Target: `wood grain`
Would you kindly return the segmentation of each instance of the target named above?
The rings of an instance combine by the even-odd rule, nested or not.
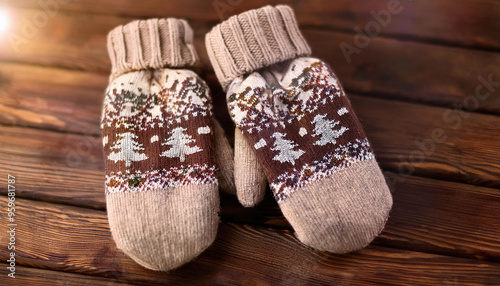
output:
[[[370,141],[374,148],[378,160],[384,169],[406,174],[424,176],[464,182],[471,184],[500,188],[500,155],[497,151],[500,147],[498,136],[500,125],[500,117],[496,116],[465,112],[459,112],[449,109],[364,97],[350,96],[355,112],[360,118]]]
[[[16,212],[19,228],[16,232],[17,260],[20,265],[112,278],[121,282],[147,283],[157,285],[164,283],[187,283],[198,285],[306,285],[310,284],[321,285],[343,284],[354,285],[371,285],[377,283],[392,285],[400,285],[412,281],[413,285],[457,283],[461,285],[492,284],[500,279],[500,264],[372,246],[355,253],[344,255],[335,255],[312,250],[299,243],[289,231],[237,225],[225,223],[221,224],[218,237],[214,245],[192,262],[169,273],[149,271],[141,267],[116,249],[109,232],[105,212],[61,205],[18,199]],[[0,227],[0,243],[5,246],[6,238],[6,227],[3,223]],[[6,258],[6,249],[2,248],[0,252],[2,259]],[[7,201],[5,197],[0,197],[0,204],[5,205]]]
[[[70,273],[43,269],[20,266],[16,266],[16,278],[8,278],[7,276],[10,272],[7,268],[9,264],[1,263],[0,266],[0,282],[3,285],[15,285],[36,286],[55,285],[78,286],[94,285],[98,286],[117,285],[123,285],[123,283],[119,283],[114,279],[110,279],[93,276]]]
[[[479,90],[491,94],[467,112],[461,111],[465,100],[475,100],[477,88],[489,77],[495,82],[500,82],[499,1],[471,0],[401,1],[402,13],[393,16],[388,26],[348,61],[340,49],[340,43],[354,44],[356,26],[361,28],[374,19],[372,14],[386,9],[388,0],[327,1],[323,0],[242,1],[152,0],[137,1],[59,0],[0,0],[0,6],[7,7],[11,26],[0,42],[0,176],[16,175],[16,239],[17,281],[7,277],[7,223],[0,224],[0,285],[9,285],[330,285],[497,285],[500,278],[500,162],[498,135],[500,120],[500,85]],[[289,4],[294,8],[301,27],[316,56],[331,64],[348,92],[354,108],[364,126],[393,193],[394,206],[385,229],[368,248],[346,255],[335,255],[307,248],[294,238],[293,231],[270,194],[256,208],[242,208],[234,197],[223,194],[220,231],[214,245],[192,262],[167,274],[145,270],[118,250],[112,240],[105,211],[103,157],[98,128],[102,99],[110,68],[105,42],[108,30],[137,18],[166,17],[187,18],[195,32],[195,44],[202,61],[194,70],[207,80],[215,99],[214,112],[231,137],[234,126],[228,116],[223,94],[211,68],[204,46],[204,34],[221,19],[266,4]],[[0,216],[5,218],[7,185],[0,184]],[[44,20],[43,3],[64,2]],[[228,10],[218,15],[214,5],[227,4]]]
[[[396,245],[401,248],[470,258],[477,257],[500,262],[500,218],[493,215],[500,212],[500,194],[497,189],[481,188],[468,185],[403,175],[387,172],[388,183],[394,192],[395,204],[388,227],[379,240],[380,245],[389,246]],[[16,176],[17,196],[26,198],[100,209],[105,209],[103,162],[99,138],[16,127],[0,127],[0,176],[5,177],[9,174]],[[222,207],[224,220],[232,222],[291,229],[273,199],[269,195],[267,199],[260,207],[253,209],[245,209],[233,198],[224,197]],[[379,159],[382,163],[387,159],[376,149]],[[6,186],[1,186],[0,193],[7,194]],[[377,106],[367,100],[362,100],[370,106]],[[403,148],[389,145],[390,150]],[[428,171],[431,164],[422,164]],[[394,138],[396,134],[386,135],[387,138]],[[394,119],[393,122],[405,122],[400,119]],[[398,143],[405,138],[396,137]]]
[[[498,116],[470,113],[459,113],[449,109],[350,95],[354,109],[362,122],[382,167],[387,170],[404,174],[425,176],[497,188],[500,187],[500,155],[496,151],[500,146],[497,137],[500,120]],[[84,199],[89,190],[98,194],[102,191],[102,176],[103,165],[100,139],[86,135],[66,134],[14,127],[0,127],[0,152],[4,154],[1,169],[22,174],[30,170],[25,176],[26,188],[37,186],[37,192],[27,197],[31,197],[42,192],[53,193],[51,197],[60,192],[62,196],[57,199],[73,198],[63,193],[71,188]],[[56,94],[65,88],[47,84],[48,89],[35,96],[36,92],[29,92],[32,101],[50,105],[50,112],[33,104],[23,104],[25,95],[4,93],[3,97],[17,100],[13,101],[6,100],[5,104],[11,111],[0,115],[0,122],[11,124],[24,124],[34,127],[81,133],[99,134],[98,124],[102,92],[96,85],[89,84],[89,93],[84,104],[80,104],[82,94]],[[39,120],[9,120],[24,112],[32,113]],[[74,112],[64,106],[81,106],[89,107]],[[223,123],[227,131],[233,128],[228,118]],[[217,115],[224,114],[225,106],[219,103]],[[62,103],[56,100],[67,95],[67,100]],[[87,118],[86,121],[74,121],[74,117]],[[52,69],[45,69],[47,74],[51,75]],[[45,120],[44,116],[50,116],[55,119]],[[436,131],[443,133],[436,138]],[[82,76],[76,72],[75,77]],[[44,179],[39,183],[40,176]]]
[[[353,54],[351,64],[347,63],[345,57],[338,47],[339,43],[345,42],[350,43],[354,40],[351,35],[309,30],[304,34],[313,49],[313,54],[329,63],[334,69],[345,89],[351,93],[361,93],[375,97],[382,97],[391,99],[409,101],[446,107],[464,109],[483,112],[498,114],[500,110],[500,58],[497,53],[491,52],[477,51],[451,47],[440,47],[426,44],[374,38],[371,43],[358,54]],[[481,87],[478,92],[486,97],[477,96],[476,89],[490,77],[496,86],[489,87],[491,91]],[[474,100],[480,97],[475,104]]]
[[[363,29],[367,23],[374,20],[372,13],[387,10],[388,0],[373,0],[339,1],[317,0],[310,1],[282,0],[231,1],[223,0],[214,1],[178,0],[174,1],[154,0],[141,1],[141,6],[132,0],[121,1],[75,0],[57,7],[59,10],[80,13],[115,15],[124,15],[141,18],[154,17],[176,17],[202,20],[215,23],[239,13],[267,5],[287,4],[295,10],[296,16],[301,25],[312,26],[323,29],[340,30],[354,34],[353,28],[357,26]],[[402,10],[397,14],[392,15],[390,22],[380,31],[381,35],[393,37],[486,49],[500,49],[500,41],[498,35],[500,24],[497,20],[500,9],[500,5],[497,1],[483,0],[468,0],[457,2],[453,0],[421,1],[404,1],[399,1]],[[4,4],[8,6],[31,8],[40,8],[40,2],[36,0],[3,0]]]
[[[100,135],[99,125],[100,113],[105,88],[108,82],[106,76],[98,74],[76,71],[6,63],[1,63],[0,68],[0,122],[11,125],[32,127],[95,135]]]
[[[104,170],[102,152],[102,146],[98,138],[88,136],[44,131],[30,128],[8,127],[0,126],[0,174],[4,179],[9,174],[16,176],[16,185],[19,190],[18,195],[34,199],[41,199],[96,208],[103,208]],[[7,186],[2,184],[1,189],[2,193],[7,193]]]
[[[394,205],[385,229],[373,243],[377,245],[445,255],[496,261],[500,261],[500,219],[496,214],[500,213],[500,194],[498,190],[417,177],[406,177],[387,172],[386,176],[393,192]],[[227,222],[241,223],[285,229],[292,229],[281,213],[278,206],[272,197],[268,196],[261,204],[252,209],[242,208],[234,198],[226,197],[222,200],[223,218]]]
[[[377,37],[372,39],[366,48],[360,49],[359,53],[351,56],[352,62],[348,63],[339,46],[342,43],[354,44],[354,34],[309,29],[303,31],[313,50],[314,55],[323,59],[332,65],[347,91],[354,93],[362,93],[377,97],[393,98],[449,107],[462,106],[467,96],[475,96],[477,86],[481,84],[479,77],[487,78],[491,77],[494,82],[500,81],[500,57],[494,52],[482,51],[453,47],[439,46]],[[16,51],[9,41],[0,42],[0,60],[30,63],[99,72],[107,75],[110,65],[106,50],[106,34],[115,26],[129,22],[132,18],[99,15],[67,14],[61,12],[52,18]],[[204,35],[211,25],[205,22],[191,21],[195,34],[195,44],[203,66],[202,75],[211,73],[210,64],[204,46]],[[474,110],[491,113],[500,113],[500,88],[494,85],[490,91],[481,88],[481,94],[491,93],[489,97],[471,106]],[[37,14],[38,10],[15,9],[11,11],[14,23],[19,23],[12,28],[11,33],[21,35],[23,29],[22,20]]]

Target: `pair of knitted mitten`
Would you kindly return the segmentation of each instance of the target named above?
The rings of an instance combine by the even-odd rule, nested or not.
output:
[[[105,158],[106,173],[105,190],[110,229],[117,246],[138,263],[150,269],[166,271],[186,263],[207,248],[215,240],[218,224],[219,199],[216,161],[222,169],[220,180],[221,188],[231,191],[234,187],[232,175],[233,166],[231,149],[221,127],[212,118],[211,101],[208,85],[189,69],[199,61],[193,45],[193,33],[186,21],[175,19],[153,19],[145,21],[136,21],[116,28],[108,34],[108,49],[112,63],[112,75],[105,95],[101,125]]]
[[[392,197],[363,130],[338,80],[329,66],[321,60],[310,57],[311,52],[297,25],[292,9],[287,6],[265,7],[234,16],[213,28],[206,36],[206,46],[212,64],[223,89],[227,91],[227,102],[230,114],[237,127],[235,138],[235,177],[237,196],[244,206],[253,206],[263,198],[267,180],[283,213],[294,229],[299,240],[313,248],[339,253],[350,252],[364,247],[372,241],[383,228],[392,205]]]
[[[237,15],[215,27],[206,37],[206,46],[217,76],[227,95],[229,112],[236,125],[234,163],[231,149],[220,126],[212,117],[211,100],[207,84],[188,68],[197,64],[197,55],[194,49],[192,30],[185,21],[176,19],[156,19],[132,22],[111,31],[108,37],[108,48],[112,64],[112,73],[105,97],[101,122],[106,170],[106,199],[110,229],[117,246],[138,263],[150,269],[166,271],[186,263],[202,252],[214,241],[219,221],[219,204],[218,187],[237,194],[243,206],[253,206],[263,199],[267,179],[283,213],[302,242],[317,249],[341,253],[359,249],[367,245],[383,228],[392,204],[392,198],[366,137],[337,79],[327,64],[310,56],[310,49],[300,32],[291,9],[287,6],[267,7]]]

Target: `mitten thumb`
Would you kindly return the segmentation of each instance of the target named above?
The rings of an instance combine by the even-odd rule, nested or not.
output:
[[[236,127],[235,134],[234,175],[236,187],[236,191],[239,202],[246,207],[251,207],[257,205],[264,198],[267,182],[263,169],[256,156],[254,149],[250,146],[248,144],[241,131]]]
[[[214,138],[215,158],[216,164],[219,168],[219,172],[218,177],[220,190],[226,193],[231,194],[236,194],[236,189],[234,181],[234,168],[233,151],[229,143],[224,131],[219,122],[213,118],[212,123],[214,130]]]

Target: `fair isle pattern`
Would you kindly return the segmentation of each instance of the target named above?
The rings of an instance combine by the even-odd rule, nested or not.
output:
[[[304,164],[300,170],[295,169],[291,172],[287,172],[280,175],[270,186],[273,191],[275,198],[279,203],[291,195],[294,191],[307,185],[317,180],[328,177],[334,173],[349,167],[358,162],[374,158],[374,154],[370,150],[370,146],[368,140],[362,140],[356,139],[355,143],[350,142],[344,146],[340,146],[332,152],[327,154],[320,160],[316,160],[309,164]]]
[[[286,88],[276,87],[269,88],[265,78],[257,73],[253,74],[251,85],[247,85],[241,77],[234,80],[229,88],[228,104],[230,113],[237,126],[245,129],[249,133],[258,132],[271,127],[284,126],[300,120],[307,114],[311,114],[317,111],[319,106],[330,103],[342,94],[338,82],[326,64],[316,59],[304,58],[302,62],[298,63],[282,78],[280,82],[291,82]],[[292,74],[299,76],[289,79]]]
[[[274,194],[278,202],[282,202],[296,190],[358,162],[373,158],[374,156],[367,139],[337,79],[329,67],[323,62],[314,58],[298,58],[233,80],[228,91],[228,105],[231,116],[259,157]]]
[[[158,189],[164,189],[184,185],[211,184],[217,183],[216,176],[216,167],[206,165],[193,165],[188,168],[180,167],[172,167],[168,170],[164,169],[155,170],[143,172],[137,171],[130,174],[125,174],[121,172],[111,173],[106,176],[107,193],[126,192],[140,192]]]
[[[161,69],[153,72],[147,71],[142,71],[123,75],[111,82],[107,89],[101,124],[102,129],[106,123],[107,127],[121,128],[120,127],[130,128],[133,123],[136,130],[145,130],[156,126],[165,127],[188,119],[188,115],[199,116],[211,116],[211,101],[208,95],[208,85],[193,72],[188,70]]]
[[[103,145],[106,156],[106,189],[107,193],[118,192],[134,192],[192,184],[207,184],[216,183],[216,169],[212,158],[211,133],[211,101],[207,85],[193,71],[177,69],[161,69],[159,70],[144,70],[121,75],[110,83],[106,92],[101,124],[103,132]]]

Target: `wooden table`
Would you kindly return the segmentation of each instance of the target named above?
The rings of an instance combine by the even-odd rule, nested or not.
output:
[[[394,0],[320,1],[268,1],[272,4],[287,3],[294,7],[301,27],[316,56],[330,63],[341,80],[365,129],[393,192],[394,206],[385,230],[368,248],[351,254],[337,255],[316,251],[299,243],[270,194],[257,208],[247,209],[240,206],[234,197],[222,196],[222,221],[217,241],[196,260],[170,273],[149,271],[136,264],[116,248],[109,231],[105,209],[103,159],[98,127],[102,101],[110,70],[106,47],[106,33],[114,27],[137,18],[164,17],[186,18],[193,27],[202,64],[199,73],[208,81],[215,99],[215,111],[229,135],[233,135],[232,124],[227,114],[223,95],[210,66],[204,45],[204,34],[222,18],[265,5],[267,1],[189,0],[175,1],[51,0],[58,5],[44,7],[38,0],[1,0],[0,5],[8,10],[11,26],[0,38],[0,201],[0,285],[111,285],[123,283],[138,285],[184,284],[189,285],[353,285],[385,284],[396,285],[500,285],[500,86],[490,82],[500,82],[500,1],[470,0],[401,1],[391,17],[367,43],[356,45],[357,26],[362,33],[378,15],[384,15]],[[16,177],[16,280],[8,277],[7,178],[8,174]],[[340,46],[350,45],[356,49],[347,60]]]

